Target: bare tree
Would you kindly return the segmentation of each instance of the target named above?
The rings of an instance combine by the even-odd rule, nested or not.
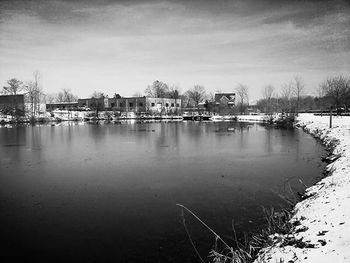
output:
[[[200,102],[201,102],[205,99],[206,95],[206,91],[204,87],[204,86],[199,85],[195,85],[192,89],[188,90],[188,95],[189,99],[193,101],[196,107],[197,105],[197,108]]]
[[[345,77],[341,75],[340,76],[330,77],[323,83],[321,84],[322,88],[324,91],[326,96],[330,99],[337,110],[341,108],[345,103],[346,105],[346,99],[350,92],[350,78]]]
[[[174,85],[170,87],[168,93],[168,97],[176,100],[179,99],[180,95],[180,90],[178,86]]]
[[[273,86],[272,85],[268,85],[264,87],[262,94],[263,94],[263,98],[266,99],[270,99],[272,98],[274,94],[274,90],[275,90]]]
[[[45,103],[51,104],[55,102],[56,98],[56,95],[52,94],[44,94],[44,99]]]
[[[91,94],[91,98],[104,98],[105,96],[103,92],[94,91],[92,95]]]
[[[76,102],[78,98],[78,97],[71,92],[70,89],[63,89],[63,90],[59,92],[56,96],[56,101],[59,102]]]
[[[175,111],[177,114],[178,108],[177,109],[178,100],[179,100],[181,96],[180,95],[180,90],[178,86],[174,85],[169,88],[168,97],[175,100],[175,105],[176,109]]]
[[[298,115],[300,107],[300,98],[304,91],[305,86],[300,76],[295,76],[293,80],[293,92],[296,97],[297,101],[296,108],[296,114]]]
[[[152,85],[148,85],[145,91],[146,96],[149,97],[160,98],[167,97],[169,90],[169,88],[167,84],[161,81],[155,80]]]
[[[318,107],[319,109],[324,110],[326,106],[327,100],[327,96],[326,98],[327,92],[327,88],[325,84],[326,82],[319,84],[315,91],[316,96],[315,101],[317,101]]]
[[[264,87],[262,94],[263,94],[263,98],[265,101],[265,112],[271,114],[272,112],[272,100],[274,93],[274,87],[272,85],[268,85]]]
[[[91,97],[90,108],[93,110],[95,110],[95,114],[98,119],[99,113],[100,110],[101,112],[104,108],[104,101],[100,99],[104,99],[105,97],[104,93],[102,92],[94,91]]]
[[[39,71],[36,71],[33,73],[34,79],[33,81],[29,81],[25,87],[27,100],[29,102],[30,106],[30,114],[33,119],[38,113],[40,109],[40,104],[42,100],[43,94],[42,88],[41,85],[41,75]]]
[[[282,85],[281,93],[282,105],[282,111],[285,112],[291,112],[291,99],[293,91],[293,88],[292,83],[290,83]]]
[[[281,93],[281,97],[287,99],[288,101],[291,97],[293,89],[292,90],[292,85],[290,84],[285,84],[282,86]]]
[[[2,92],[4,94],[13,95],[17,95],[17,93],[23,90],[23,85],[22,81],[19,80],[15,78],[13,78],[7,81],[8,86],[4,86]]]
[[[244,103],[248,104],[249,102],[248,91],[248,87],[246,85],[242,84],[238,84],[238,85],[235,90],[236,90],[236,94],[238,97],[238,98],[240,105],[240,109],[241,115],[243,114],[244,104]]]
[[[315,93],[317,97],[321,98],[326,96],[327,92],[327,85],[324,84],[327,82],[323,82],[325,83],[321,83],[320,86],[319,84],[317,88],[315,88]]]
[[[65,102],[64,95],[65,94],[61,91],[62,92],[57,93],[55,97],[55,102],[61,103],[59,102]]]

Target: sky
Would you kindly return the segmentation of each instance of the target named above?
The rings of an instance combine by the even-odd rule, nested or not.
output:
[[[202,85],[210,92],[233,92],[239,83],[248,85],[250,101],[261,98],[263,87],[272,84],[277,92],[283,84],[290,82],[295,75],[303,79],[307,93],[313,95],[320,82],[329,76],[342,74],[350,75],[350,0],[337,1],[237,0],[185,0],[181,1],[141,0],[122,1],[102,0],[98,1],[68,0],[28,0],[22,1],[12,0],[6,1],[0,0],[0,85],[5,87],[7,79],[16,78],[25,81],[33,79],[33,72],[38,69],[42,76],[42,86],[46,93],[56,93],[63,89],[69,89],[81,98],[91,96],[94,91],[99,91],[111,96],[115,93],[125,96],[131,96],[137,93],[143,93],[146,87],[154,81],[159,80],[178,87],[184,92],[197,84]]]

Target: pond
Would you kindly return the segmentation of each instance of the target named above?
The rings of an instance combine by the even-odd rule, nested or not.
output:
[[[324,167],[320,160],[325,150],[317,141],[300,130],[282,130],[255,124],[228,122],[169,122],[147,123],[122,123],[97,125],[73,123],[6,128],[0,128],[0,215],[2,255],[17,260],[44,262],[63,262],[69,260],[80,262],[196,262],[196,256],[190,244],[182,223],[181,209],[175,204],[179,203],[189,208],[229,243],[233,244],[232,222],[240,238],[243,232],[254,232],[264,223],[262,207],[288,207],[287,203],[279,196],[288,193],[289,185],[297,192],[304,189],[300,181],[309,186],[317,181]],[[216,238],[186,212],[186,224],[201,254],[205,259]]]

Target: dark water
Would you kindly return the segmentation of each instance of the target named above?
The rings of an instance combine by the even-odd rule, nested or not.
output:
[[[180,122],[176,123],[138,123],[99,125],[75,125],[0,128],[0,219],[2,256],[15,260],[43,262],[64,262],[68,260],[78,262],[195,262],[196,258],[181,222],[180,209],[174,204],[179,203],[187,206],[231,244],[233,233],[231,225],[233,218],[238,233],[254,231],[262,225],[262,206],[287,206],[277,193],[283,193],[288,180],[296,191],[303,189],[298,178],[308,185],[313,184],[323,168],[319,158],[325,151],[313,138],[298,130],[279,130],[254,124]],[[191,234],[204,258],[214,242],[214,237],[186,213],[186,218]]]

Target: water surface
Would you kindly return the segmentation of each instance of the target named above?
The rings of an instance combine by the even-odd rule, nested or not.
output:
[[[35,260],[39,262],[62,262],[68,259],[78,262],[194,262],[196,258],[183,228],[180,210],[175,204],[180,203],[187,206],[231,244],[233,235],[232,219],[239,234],[243,231],[254,231],[262,225],[262,206],[287,206],[277,194],[285,192],[288,181],[297,192],[302,190],[299,178],[307,185],[311,185],[321,173],[323,166],[319,160],[324,150],[313,138],[299,130],[280,130],[259,125],[229,122],[216,123],[208,122],[163,122],[159,123],[132,123],[97,125],[83,125],[35,126],[7,128],[0,128],[0,237],[4,253],[14,259]],[[186,213],[186,220],[191,234],[203,256],[207,256],[215,238]]]

